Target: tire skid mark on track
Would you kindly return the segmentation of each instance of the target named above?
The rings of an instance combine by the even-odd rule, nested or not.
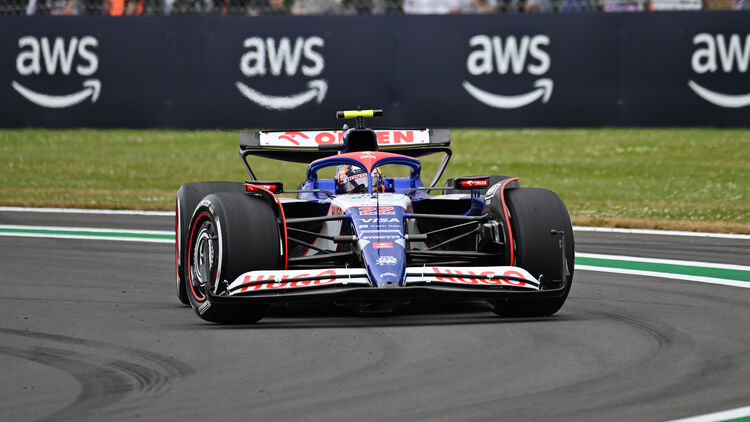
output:
[[[455,420],[459,419],[482,420],[495,409],[498,401],[502,401],[505,405],[502,412],[504,420],[524,420],[533,419],[538,405],[544,401],[547,408],[555,408],[554,402],[566,403],[565,408],[574,408],[574,412],[556,413],[552,411],[544,417],[548,419],[577,420],[597,419],[586,415],[590,411],[594,412],[600,408],[611,409],[618,405],[611,402],[618,400],[618,394],[622,384],[613,385],[611,378],[637,369],[655,360],[665,360],[663,348],[667,345],[676,343],[658,329],[623,315],[620,319],[613,314],[589,310],[575,310],[576,315],[582,320],[603,319],[613,319],[620,325],[625,325],[642,333],[646,339],[654,342],[657,353],[651,354],[644,352],[635,359],[631,359],[619,366],[584,379],[578,378],[573,382],[537,390],[532,393],[526,392],[501,396],[469,397],[460,406],[437,408],[424,411],[416,411],[408,415],[408,420]],[[597,350],[601,354],[606,359],[605,351]],[[632,377],[636,382],[639,377]]]
[[[81,354],[62,349],[45,347],[31,347],[25,348],[9,346],[0,346],[0,353],[14,356],[64,371],[74,377],[80,385],[81,390],[74,402],[42,420],[63,420],[94,416],[98,410],[105,408],[125,399],[134,390],[131,378],[127,372],[119,371],[107,366],[102,366],[96,362],[96,356]]]
[[[74,377],[81,386],[81,392],[73,402],[43,420],[57,420],[78,419],[112,413],[123,410],[137,401],[158,396],[167,392],[175,381],[194,372],[189,366],[173,358],[146,351],[112,345],[101,342],[49,333],[0,328],[0,333],[20,337],[15,345],[0,345],[0,354],[11,355],[64,371]]]
[[[597,400],[589,400],[579,396],[580,403],[573,411],[560,416],[586,419],[607,412],[615,419],[643,418],[643,415],[633,415],[633,411],[649,403],[666,403],[670,400],[675,400],[722,383],[727,377],[736,375],[750,360],[741,355],[719,355],[709,349],[702,350],[701,345],[692,339],[689,334],[670,325],[635,316],[626,312],[588,310],[591,315],[634,329],[655,342],[656,349],[651,353],[647,350],[642,358],[601,377],[567,386],[566,389],[586,392],[581,396],[595,396]],[[618,382],[613,383],[610,377],[618,377]]]
[[[248,349],[260,346],[263,353],[253,356],[254,365],[232,370],[234,383],[227,385],[228,365],[236,356],[236,349],[223,350],[211,364],[216,374],[197,364],[201,387],[235,388],[241,400],[227,400],[207,405],[196,391],[190,403],[174,394],[181,386],[174,377],[161,387],[129,357],[114,344],[77,342],[62,345],[54,341],[57,335],[0,329],[0,348],[9,345],[15,351],[50,355],[50,349],[73,353],[72,358],[95,364],[83,372],[93,379],[99,370],[109,369],[139,391],[91,409],[88,419],[132,417],[133,408],[148,407],[152,416],[173,406],[192,419],[212,418],[218,411],[232,419],[248,419],[248,413],[262,419],[345,419],[361,405],[368,411],[364,419],[392,417],[411,420],[501,419],[625,420],[661,420],[747,405],[747,380],[750,376],[750,351],[747,333],[747,292],[667,280],[660,284],[641,277],[580,272],[580,282],[560,315],[539,320],[501,320],[469,313],[463,318],[432,313],[386,318],[321,317],[316,313],[289,316],[281,312],[261,325],[226,328],[158,318],[162,330],[211,339],[201,343],[213,348],[222,331],[233,330],[237,335],[223,341],[243,338]],[[513,372],[492,361],[499,351],[525,358]],[[462,355],[472,345],[478,352],[458,369],[441,357]],[[416,377],[405,365],[417,365],[431,358],[434,363]],[[197,362],[191,356],[205,357],[206,350],[186,341],[194,350],[184,358]],[[14,300],[43,301],[20,311],[43,309],[46,299],[14,298]],[[156,343],[140,347],[165,353],[171,348]],[[87,241],[85,253],[101,252],[102,247]],[[71,403],[73,390],[50,413]],[[71,419],[72,412],[62,409],[55,419]],[[164,304],[148,311],[161,318]],[[502,386],[518,381],[524,387],[514,390]],[[579,367],[581,361],[601,372],[585,371]],[[64,319],[51,326],[69,330]],[[110,303],[108,297],[101,294],[95,302]],[[346,360],[342,351],[360,353]],[[462,333],[474,334],[478,339],[461,337]],[[356,371],[368,367],[365,378]],[[743,254],[730,251],[738,262]],[[550,353],[537,354],[536,345]],[[455,394],[462,402],[446,400]],[[668,256],[682,257],[676,249]],[[95,327],[113,323],[105,319]],[[73,334],[93,339],[93,334]],[[113,340],[119,345],[128,346],[123,340]],[[29,340],[11,335],[29,335]],[[68,244],[59,241],[61,251]],[[76,306],[83,313],[87,306]]]
[[[252,407],[255,416],[261,419],[273,418],[281,420],[294,419],[293,415],[305,414],[306,409],[319,409],[315,419],[346,419],[348,412],[358,410],[341,404],[381,401],[388,402],[389,398],[403,395],[419,397],[417,392],[424,391],[429,394],[431,381],[410,377],[408,361],[416,356],[414,351],[408,352],[408,342],[403,341],[403,328],[451,326],[455,328],[483,325],[510,325],[545,320],[532,318],[503,321],[496,318],[486,307],[482,306],[487,315],[480,317],[471,317],[462,323],[454,319],[429,322],[441,312],[427,316],[421,315],[410,321],[391,319],[384,320],[368,319],[357,327],[358,331],[351,331],[349,324],[341,327],[342,332],[335,337],[346,337],[352,332],[357,334],[357,342],[366,342],[377,357],[360,359],[358,366],[343,369],[338,363],[322,376],[317,375],[327,367],[318,367],[290,387],[284,389],[271,400],[264,397],[264,401],[242,404]],[[436,412],[428,417],[421,418],[423,411],[416,407],[405,413],[403,409],[396,414],[388,413],[384,407],[378,417],[408,420],[457,420],[462,412],[446,419],[443,411]],[[364,388],[342,388],[332,395],[330,390],[311,387],[322,385],[336,385],[352,383],[354,379],[361,380],[357,383]],[[444,381],[445,377],[439,371],[429,372],[426,378]],[[433,350],[428,348],[420,356],[427,360],[434,353],[441,353],[440,349]],[[420,359],[412,362],[418,365],[426,363]],[[556,318],[560,322],[567,322],[568,318]],[[424,337],[431,337],[430,333],[424,333]],[[464,334],[474,336],[474,332]],[[471,394],[465,398],[471,400]],[[283,359],[283,355],[276,358]]]
[[[624,362],[611,362],[616,366],[595,376],[547,389],[541,389],[531,394],[527,392],[499,397],[468,397],[461,406],[418,411],[408,414],[408,420],[428,420],[483,419],[495,409],[498,401],[504,401],[503,420],[525,420],[537,415],[533,409],[542,401],[546,401],[548,407],[555,408],[554,402],[565,403],[561,408],[574,410],[548,413],[547,419],[580,420],[596,419],[603,414],[614,420],[633,420],[654,419],[654,414],[638,414],[639,409],[646,408],[645,403],[655,403],[682,398],[687,394],[696,394],[698,398],[700,391],[725,382],[728,376],[735,378],[750,366],[750,357],[745,353],[718,355],[707,346],[704,351],[688,334],[668,324],[651,321],[623,312],[611,311],[605,312],[593,308],[575,310],[584,320],[599,319],[634,330],[644,339],[653,343],[653,347],[646,349],[635,358]],[[742,392],[738,392],[737,398],[742,399]],[[696,406],[702,402],[696,399]],[[675,368],[666,372],[665,368]]]
[[[366,328],[339,327],[336,337],[341,339],[341,345],[348,344],[348,338],[356,337],[356,343],[364,342],[369,345],[367,357],[359,360],[353,365],[343,364],[334,359],[326,362],[322,361],[309,369],[291,385],[287,382],[280,385],[263,385],[264,394],[261,400],[241,403],[243,407],[252,406],[254,418],[279,420],[298,419],[293,416],[303,414],[310,409],[321,409],[321,413],[317,414],[316,419],[327,419],[319,415],[328,415],[334,419],[341,418],[341,414],[331,413],[340,406],[342,402],[362,402],[371,400],[373,396],[392,393],[394,385],[389,382],[369,384],[367,389],[350,389],[332,394],[327,390],[320,390],[320,385],[335,385],[353,379],[372,379],[383,373],[394,361],[398,360],[401,348],[393,338],[384,333],[380,327]],[[319,350],[334,347],[339,341],[331,342],[323,337],[316,339],[317,344],[309,348]],[[285,351],[279,351],[273,358],[277,360],[285,360]],[[290,350],[289,353],[296,354],[297,350]],[[230,406],[238,403],[226,403]]]
[[[620,369],[611,374],[618,376],[620,382],[614,383],[605,377],[571,385],[572,389],[586,391],[585,395],[596,395],[595,405],[582,403],[576,408],[575,412],[564,415],[583,419],[594,418],[606,411],[615,419],[641,419],[645,416],[632,414],[633,410],[648,403],[661,403],[663,411],[670,408],[663,405],[671,400],[683,399],[688,395],[695,395],[695,404],[702,403],[701,391],[726,382],[729,377],[743,379],[747,377],[750,363],[750,356],[744,351],[733,353],[719,354],[691,338],[690,334],[666,323],[653,321],[624,311],[606,311],[588,310],[590,314],[636,330],[656,341],[657,349],[654,354]],[[735,398],[740,400],[744,397],[742,392],[738,392]],[[629,413],[617,414],[619,409]]]

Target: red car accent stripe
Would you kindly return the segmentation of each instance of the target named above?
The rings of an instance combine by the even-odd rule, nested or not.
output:
[[[269,190],[264,188],[260,185],[245,184],[249,192],[251,187],[264,192],[270,195],[273,199],[277,205],[279,209],[282,222],[284,239],[284,270],[286,270],[288,266],[288,250],[287,229],[284,211],[283,207],[279,199],[274,193]]]

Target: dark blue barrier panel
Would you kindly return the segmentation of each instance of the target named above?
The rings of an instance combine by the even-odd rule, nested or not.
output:
[[[455,16],[421,16],[235,17],[199,16],[110,18],[106,17],[0,17],[0,127],[82,127],[275,128],[337,126],[334,110],[374,106],[385,109],[385,117],[373,124],[388,126],[478,127],[587,126],[750,126],[750,12],[682,12],[676,13]]]

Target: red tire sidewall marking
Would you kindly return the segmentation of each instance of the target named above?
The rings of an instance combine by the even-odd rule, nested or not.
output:
[[[511,178],[504,182],[500,189],[502,205],[508,232],[508,243],[510,247],[510,265],[513,266],[515,265],[515,258],[514,253],[515,245],[513,241],[512,229],[510,223],[506,202],[505,197],[505,189],[507,185],[511,182],[519,180],[517,178]]]
[[[176,279],[179,288],[180,280],[180,246],[179,244],[181,239],[180,226],[179,204],[179,200],[177,200],[175,208],[175,259]]]
[[[205,217],[215,226],[214,222],[211,216],[207,212],[203,212],[195,219],[195,223],[191,230],[190,241],[188,247],[188,253],[189,255],[187,261],[188,266],[187,271],[189,284],[191,293],[196,301],[201,302],[206,300],[206,296],[199,297],[196,293],[194,284],[192,282],[192,261],[191,257],[193,253],[194,247],[193,241],[196,228],[198,227],[198,223]]]

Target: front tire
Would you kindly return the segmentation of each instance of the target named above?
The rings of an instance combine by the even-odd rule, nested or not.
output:
[[[563,295],[558,298],[532,299],[504,299],[489,301],[492,310],[498,315],[504,317],[540,317],[554,314],[562,307],[569,293],[572,284],[574,265],[574,238],[570,218],[566,207],[557,194],[549,190],[536,188],[516,188],[505,191],[506,201],[509,213],[511,230],[515,247],[515,261],[513,265],[526,269],[535,277],[541,277],[543,288],[550,289],[560,286],[553,280],[560,280],[563,263],[563,255],[560,250],[559,237],[551,234],[551,230],[564,231],[565,247],[564,255],[568,273],[564,275],[566,283]]]
[[[177,289],[177,296],[181,303],[188,305],[190,304],[187,293],[187,275],[186,270],[187,266],[186,253],[190,224],[190,219],[195,209],[203,198],[210,193],[219,192],[245,192],[247,188],[242,184],[237,182],[219,181],[214,181],[210,182],[195,182],[183,184],[178,191],[176,199],[175,210],[175,246]]]
[[[279,226],[274,211],[266,201],[259,197],[241,193],[225,193],[208,194],[198,205],[191,220],[186,252],[187,260],[187,294],[189,302],[199,317],[210,322],[226,324],[247,324],[257,322],[265,315],[269,305],[242,305],[219,303],[211,300],[212,296],[221,295],[228,284],[245,272],[264,269],[269,270],[280,269],[282,265]]]

